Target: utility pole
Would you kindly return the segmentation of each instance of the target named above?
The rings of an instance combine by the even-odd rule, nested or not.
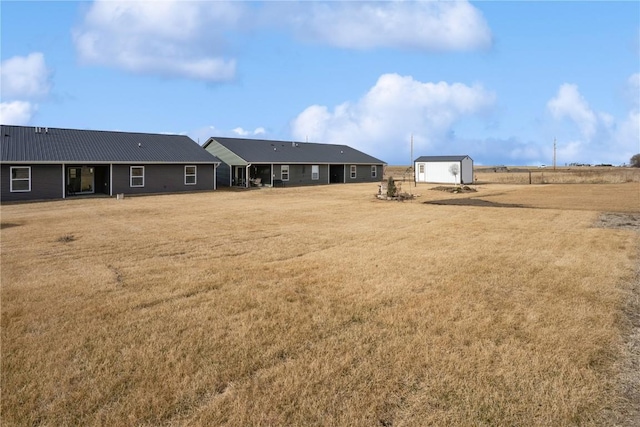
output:
[[[556,168],[556,139],[554,136],[553,154],[553,169],[555,172]]]
[[[411,132],[410,145],[410,157],[411,155],[410,164],[410,168],[412,172],[413,176],[414,183],[414,187],[416,186],[416,182],[415,171],[413,167],[414,166],[413,161],[413,135]]]

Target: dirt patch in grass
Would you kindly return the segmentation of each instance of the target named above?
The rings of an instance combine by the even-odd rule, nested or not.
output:
[[[520,204],[494,202],[477,198],[465,198],[463,199],[450,199],[430,201],[423,202],[424,204],[441,205],[467,206],[480,207],[490,207],[513,208],[526,208],[527,206]]]
[[[72,242],[76,240],[76,237],[72,234],[66,234],[57,238],[56,241],[59,243],[68,243]]]
[[[640,232],[640,214],[628,213],[602,213],[593,225],[598,228],[627,229],[628,229]]]
[[[0,224],[0,229],[5,229],[22,225],[23,224],[17,223],[3,222],[1,223]]]
[[[474,188],[467,186],[460,186],[462,187],[454,186],[439,186],[437,187],[431,188],[431,190],[447,192],[452,193],[473,193],[478,191]]]

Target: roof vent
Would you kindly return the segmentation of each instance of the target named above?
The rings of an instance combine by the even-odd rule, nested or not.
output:
[[[139,142],[138,145],[139,148],[143,145]]]

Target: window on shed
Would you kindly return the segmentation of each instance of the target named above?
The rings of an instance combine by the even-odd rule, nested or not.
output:
[[[377,176],[377,167],[376,165],[372,165],[371,168],[371,176],[372,178],[376,178]]]
[[[318,180],[319,178],[319,165],[312,165],[311,179],[314,180]]]
[[[289,165],[281,165],[281,180],[284,181],[288,181],[289,179]]]
[[[10,167],[11,176],[10,187],[10,192],[31,192],[31,166],[26,166],[24,167]]]
[[[184,181],[185,185],[195,185],[197,182],[197,167],[195,166],[185,166],[185,174]]]
[[[425,169],[425,167],[424,163],[420,163],[419,166],[419,173],[423,174]]]
[[[144,187],[144,166],[130,166],[130,187]]]
[[[350,168],[350,177],[351,179],[355,179],[357,174],[357,172],[356,174],[357,169],[356,165],[351,165]]]

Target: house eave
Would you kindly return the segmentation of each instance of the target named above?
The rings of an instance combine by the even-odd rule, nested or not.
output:
[[[97,165],[122,164],[161,164],[165,165],[170,164],[182,164],[186,165],[199,164],[199,165],[206,164],[211,164],[219,166],[221,162],[185,161],[140,161],[136,160],[126,161],[105,161],[83,160],[66,160],[44,161],[40,161],[18,160],[14,161],[2,160],[0,164],[7,165],[21,164],[30,165],[35,164],[48,165],[71,164],[93,164]]]

